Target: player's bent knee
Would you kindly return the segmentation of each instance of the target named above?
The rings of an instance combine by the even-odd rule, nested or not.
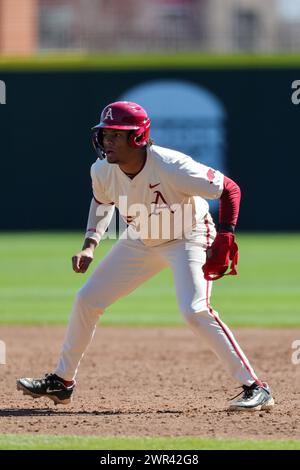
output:
[[[207,300],[208,299],[204,298],[203,299],[199,299],[195,301],[190,302],[186,300],[183,299],[179,304],[180,310],[182,314],[182,315],[186,321],[189,321],[189,319],[194,319],[192,318],[196,315],[202,314],[200,313],[203,312],[203,315],[207,315],[209,312],[209,308],[207,304]]]
[[[195,324],[200,325],[201,325],[202,320],[206,321],[208,317],[212,317],[209,309],[206,305],[204,308],[199,311],[199,310],[196,311],[192,309],[186,309],[185,311],[181,311],[184,319],[190,326],[194,326]]]

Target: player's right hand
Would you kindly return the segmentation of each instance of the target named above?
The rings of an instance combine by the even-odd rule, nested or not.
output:
[[[85,273],[87,270],[90,264],[93,260],[93,249],[89,248],[85,248],[85,249],[81,251],[72,257],[72,266],[73,270],[77,273]]]

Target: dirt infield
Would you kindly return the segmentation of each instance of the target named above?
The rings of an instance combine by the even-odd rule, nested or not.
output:
[[[271,413],[261,412],[251,413],[226,412],[227,400],[238,392],[211,352],[193,334],[188,328],[127,328],[99,327],[92,343],[81,365],[73,405],[65,407],[56,406],[45,398],[34,400],[15,390],[15,378],[22,376],[38,376],[53,369],[65,331],[65,327],[2,327],[0,338],[5,341],[7,349],[7,365],[0,365],[1,390],[0,433],[28,433],[82,435],[167,436],[192,436],[258,438],[286,438],[300,439],[300,365],[293,365],[291,361],[291,344],[296,339],[300,339],[300,330],[277,330],[241,329],[234,331],[258,374],[271,384],[277,405]]]

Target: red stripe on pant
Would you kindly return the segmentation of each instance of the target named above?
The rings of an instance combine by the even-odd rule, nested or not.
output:
[[[206,294],[206,301],[209,311],[222,329],[240,359],[253,379],[259,386],[263,386],[263,384],[260,379],[259,379],[253,374],[249,365],[243,356],[239,348],[231,334],[223,323],[220,319],[215,313],[213,309],[209,303],[209,281],[207,281]],[[207,218],[205,218],[204,221],[206,228],[207,250],[210,246],[209,239],[210,232],[209,227],[209,223]]]

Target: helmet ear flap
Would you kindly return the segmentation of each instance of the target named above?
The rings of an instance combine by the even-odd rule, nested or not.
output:
[[[135,148],[139,148],[143,147],[147,145],[147,141],[148,139],[146,129],[142,128],[141,128],[134,130],[130,131],[128,138],[128,143],[131,147]]]
[[[140,134],[135,137],[135,141],[137,144],[142,141],[142,140],[144,136],[144,132]]]
[[[141,134],[139,134],[138,135],[137,130],[131,130],[128,137],[128,145],[133,148],[140,148],[141,144],[140,145],[139,141],[141,138]]]
[[[128,138],[128,145],[134,148],[138,148],[142,145],[140,143],[142,139],[143,135],[143,133],[138,133],[139,130],[133,130],[129,131]]]
[[[145,132],[143,132],[141,133],[137,135],[136,135],[134,139],[135,143],[138,147],[145,146],[144,138],[145,134]]]

